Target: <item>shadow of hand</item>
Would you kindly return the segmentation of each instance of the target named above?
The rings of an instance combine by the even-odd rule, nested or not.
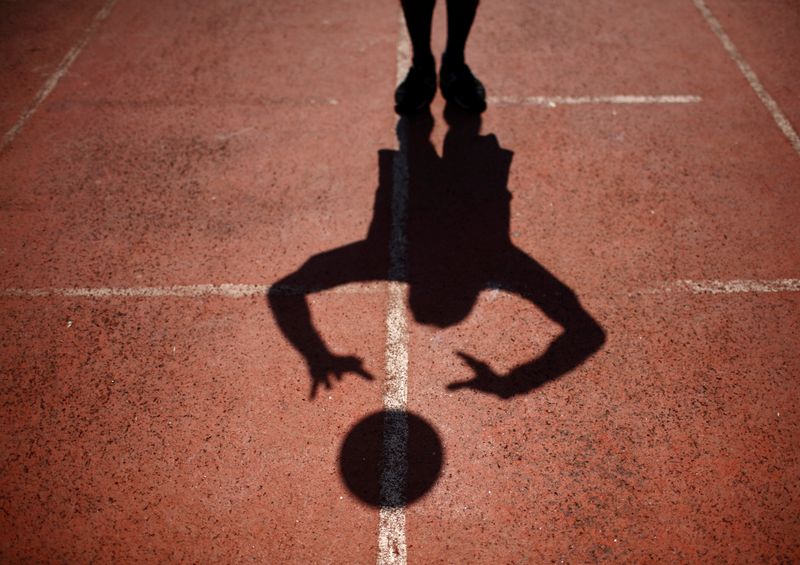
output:
[[[366,380],[374,380],[373,376],[363,368],[363,362],[360,358],[353,356],[341,356],[327,353],[323,356],[315,357],[309,364],[309,369],[312,379],[310,395],[310,399],[316,398],[318,389],[323,384],[328,391],[331,387],[331,376],[340,381],[345,373],[354,373]]]
[[[448,390],[456,390],[467,388],[495,395],[506,400],[516,394],[511,385],[511,378],[506,376],[502,376],[494,372],[489,365],[461,351],[456,353],[472,368],[475,373],[474,377],[467,380],[450,383],[447,387]]]

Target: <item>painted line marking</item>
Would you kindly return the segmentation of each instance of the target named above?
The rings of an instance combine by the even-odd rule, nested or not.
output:
[[[268,294],[287,295],[298,295],[314,293],[355,294],[383,291],[385,283],[377,282],[374,283],[353,283],[324,290],[286,286],[279,286],[248,284],[220,284],[180,285],[153,287],[107,287],[41,288],[26,289],[22,288],[8,288],[0,290],[0,297],[47,297],[52,296],[98,298],[109,298],[116,297],[139,298],[176,297],[199,298],[213,296],[220,296],[230,298],[243,298]]]
[[[749,280],[717,280],[698,281],[688,280],[680,280],[673,283],[676,288],[698,294],[718,294],[751,293],[800,292],[800,279]]]
[[[371,294],[382,292],[389,292],[389,305],[386,322],[388,331],[386,355],[387,373],[398,376],[402,379],[407,378],[407,334],[404,298],[406,283],[391,281],[362,282],[352,283],[328,289],[307,288],[251,284],[214,284],[132,287],[83,287],[61,288],[10,288],[0,289],[0,297],[36,298],[57,296],[79,298],[159,298],[163,297],[200,298],[215,296],[237,299],[269,294],[280,295],[327,294]],[[644,292],[655,293],[679,291],[704,294],[800,292],[800,279],[784,278],[783,279],[681,280],[673,281]],[[402,406],[405,406],[405,391],[392,392],[384,397],[386,409],[402,409],[397,399],[402,399]],[[514,297],[513,289],[496,284],[489,284],[485,290],[493,296],[499,293]],[[401,170],[395,174],[407,174]]]
[[[117,0],[109,0],[94,17],[91,24],[85,31],[80,41],[68,51],[55,71],[47,80],[39,91],[31,104],[21,115],[16,122],[6,133],[0,143],[0,151],[4,150],[13,140],[47,97],[53,90],[77,58],[97,28],[109,15]]]
[[[390,259],[386,324],[387,331],[385,357],[386,378],[383,391],[384,419],[381,460],[380,494],[381,504],[379,516],[377,565],[405,565],[407,561],[407,552],[405,520],[405,494],[407,478],[407,457],[408,423],[406,414],[408,373],[408,335],[405,290],[408,268],[406,229],[408,202],[408,171],[405,123],[402,119],[397,125],[398,149],[393,160],[393,182],[391,206],[391,230],[389,248]],[[399,19],[399,28],[396,58],[396,84],[401,82],[410,66],[411,49],[402,12]]]
[[[745,60],[724,30],[721,25],[702,0],[693,0],[694,4],[701,13],[711,29],[721,42],[731,59],[735,62],[746,79],[759,98],[771,114],[775,122],[792,145],[796,152],[800,155],[800,138],[773,98],[768,94],[755,73]]]
[[[487,99],[489,104],[497,106],[522,105],[533,105],[554,108],[560,105],[609,104],[631,105],[642,104],[688,104],[702,102],[702,97],[694,95],[658,95],[654,96],[638,95],[611,95],[609,96],[581,96],[577,97],[565,96],[533,96],[523,97],[501,96],[491,96]]]

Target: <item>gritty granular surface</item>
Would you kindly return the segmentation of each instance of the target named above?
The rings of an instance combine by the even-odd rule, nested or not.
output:
[[[406,331],[397,340],[407,358],[407,412],[426,426],[409,430],[407,485],[403,544],[380,557],[406,555],[412,563],[545,563],[650,562],[786,563],[800,561],[800,385],[800,157],[693,2],[506,2],[481,5],[466,56],[491,95],[505,99],[477,119],[447,120],[438,95],[429,120],[398,124],[391,101],[403,45],[395,3],[194,2],[10,2],[0,7],[0,134],[22,124],[0,151],[0,404],[0,562],[216,562],[365,563],[379,557],[380,473],[385,460],[382,414],[387,342],[388,297],[393,190],[409,190],[403,236]],[[711,0],[707,5],[793,128],[799,129],[797,10],[791,3]],[[688,96],[675,104],[555,103],[553,99],[634,96]],[[362,370],[319,378],[320,346]],[[442,2],[434,22],[434,48],[440,53],[446,29]],[[558,362],[535,365],[543,374],[522,370],[566,343]],[[38,103],[37,94],[57,72],[60,78]],[[490,377],[518,375],[493,389]],[[64,68],[65,57],[78,44],[81,52]]]

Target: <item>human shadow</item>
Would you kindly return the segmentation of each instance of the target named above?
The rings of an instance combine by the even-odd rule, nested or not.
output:
[[[448,390],[470,388],[506,399],[529,392],[577,367],[605,343],[605,331],[582,306],[572,290],[512,243],[509,232],[511,195],[507,186],[513,152],[501,147],[495,134],[480,135],[481,116],[464,113],[448,104],[444,113],[449,127],[440,158],[430,139],[434,121],[429,112],[413,118],[401,118],[398,124],[400,151],[379,150],[379,180],[372,221],[365,239],[311,257],[298,270],[279,280],[268,294],[269,305],[283,334],[306,359],[311,377],[311,398],[315,397],[319,386],[330,388],[332,378],[341,379],[347,372],[372,380],[358,356],[334,354],[314,327],[306,298],[308,294],[359,281],[400,280],[407,283],[409,307],[416,322],[446,329],[466,319],[483,290],[502,289],[530,302],[564,330],[542,354],[513,368],[507,375],[496,374],[487,363],[464,352],[457,352],[474,373],[470,378],[448,384]],[[390,247],[403,247],[406,268],[400,268],[390,258]],[[399,206],[393,182],[406,184],[408,200]],[[402,222],[405,240],[392,233],[393,222]]]

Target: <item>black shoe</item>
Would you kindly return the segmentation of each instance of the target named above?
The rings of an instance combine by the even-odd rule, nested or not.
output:
[[[444,57],[440,72],[439,82],[443,97],[448,101],[469,112],[482,113],[486,108],[486,93],[483,84],[474,76],[469,68],[465,63],[455,64],[448,64]]]
[[[412,66],[402,83],[398,86],[395,92],[395,111],[401,115],[410,115],[415,114],[423,110],[429,106],[435,96],[436,90],[436,76],[435,69],[425,70],[421,70],[416,67]]]

